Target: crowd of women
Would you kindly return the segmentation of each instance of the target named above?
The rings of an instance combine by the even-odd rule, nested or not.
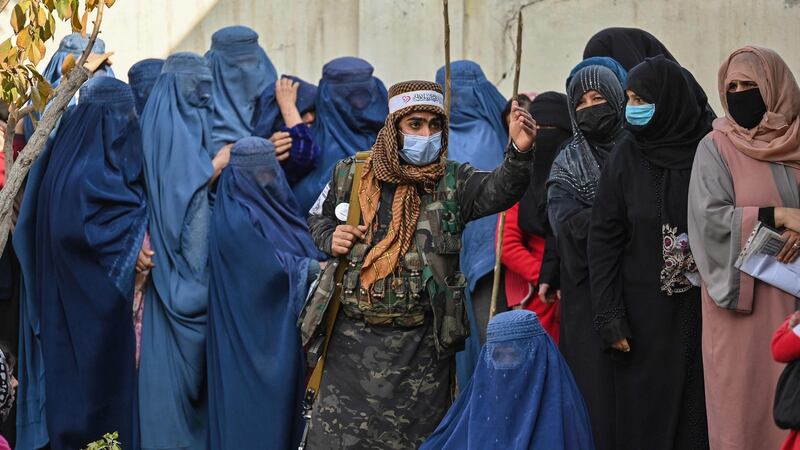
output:
[[[5,419],[16,396],[16,449],[79,449],[114,430],[125,449],[295,449],[303,432],[302,402],[308,367],[296,323],[310,286],[331,253],[315,246],[305,220],[330,180],[335,163],[371,147],[389,112],[387,91],[367,61],[349,56],[325,63],[318,86],[289,75],[279,78],[253,30],[236,25],[215,32],[206,56],[183,52],[134,64],[128,75],[129,85],[115,78],[101,41],[95,44],[94,76],[81,89],[27,177],[10,248],[0,262],[0,335],[15,346],[0,349],[0,419]],[[775,51],[757,46],[740,47],[721,63],[717,82],[722,111],[714,111],[695,77],[653,35],[638,29],[610,28],[593,36],[565,82],[566,93],[529,93],[512,100],[529,111],[537,123],[534,164],[528,191],[507,214],[502,257],[504,278],[500,309],[528,309],[537,316],[507,313],[488,323],[498,215],[468,223],[459,260],[467,281],[466,298],[471,334],[464,350],[455,356],[460,396],[425,448],[483,448],[486,441],[498,448],[697,449],[800,449],[800,438],[773,423],[772,404],[782,364],[773,360],[769,345],[776,329],[776,359],[785,362],[800,357],[800,334],[794,296],[737,270],[734,263],[758,222],[780,230],[786,243],[777,258],[792,263],[800,254],[800,89],[787,65]],[[474,61],[452,63],[452,109],[449,117],[448,158],[488,171],[502,164],[513,102],[503,97]],[[530,351],[543,355],[496,380],[482,346],[510,333],[502,327],[516,321],[528,326],[511,339],[536,340]],[[548,440],[555,422],[536,422],[563,410],[589,418],[590,439]],[[65,56],[82,52],[88,40],[73,34],[64,39],[43,74],[57,85]],[[28,119],[16,131],[15,150],[23,148],[35,125]],[[512,426],[485,426],[482,417],[504,417]],[[574,384],[578,389],[556,391],[551,383]],[[444,67],[431,77],[444,84]],[[572,437],[577,432],[566,427],[557,433]]]

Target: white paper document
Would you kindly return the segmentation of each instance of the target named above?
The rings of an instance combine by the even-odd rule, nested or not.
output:
[[[759,222],[737,260],[734,266],[739,270],[795,296],[800,298],[800,258],[794,262],[789,264],[778,262],[775,256],[779,253],[784,244],[779,232],[766,226]]]

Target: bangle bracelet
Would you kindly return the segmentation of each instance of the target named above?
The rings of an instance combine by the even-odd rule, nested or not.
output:
[[[526,151],[524,151],[520,150],[518,146],[511,140],[511,145],[514,150],[518,153],[525,154],[529,153],[535,146],[535,145],[530,148]]]

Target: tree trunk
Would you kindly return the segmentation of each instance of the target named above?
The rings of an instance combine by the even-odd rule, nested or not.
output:
[[[81,66],[76,66],[64,77],[59,85],[55,90],[53,98],[30,139],[14,163],[10,173],[6,173],[6,179],[4,187],[0,191],[0,256],[5,249],[12,227],[12,217],[15,198],[23,183],[30,168],[43,150],[52,131],[55,127],[72,98],[78,90],[89,77],[90,73]],[[14,129],[8,129],[7,132],[14,134]]]

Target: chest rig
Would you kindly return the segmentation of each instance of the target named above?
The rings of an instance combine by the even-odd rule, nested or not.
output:
[[[361,287],[359,277],[364,260],[371,247],[362,241],[355,244],[346,259],[348,265],[342,283],[341,310],[349,318],[363,321],[367,324],[408,328],[422,325],[428,315],[432,315],[437,345],[440,351],[454,348],[459,350],[469,332],[464,303],[465,278],[459,270],[459,255],[461,248],[461,236],[464,226],[461,216],[458,198],[459,182],[457,176],[459,164],[448,160],[444,175],[433,191],[421,194],[420,214],[412,244],[392,274],[374,283],[369,294]],[[347,202],[350,197],[355,164],[345,162],[337,167],[335,186],[336,205]],[[389,223],[380,223],[378,235],[384,235]]]

